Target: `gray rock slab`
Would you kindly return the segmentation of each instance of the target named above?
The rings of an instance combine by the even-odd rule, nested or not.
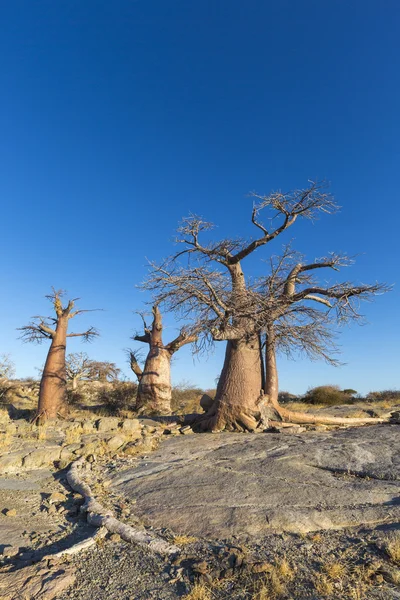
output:
[[[135,501],[135,513],[156,527],[170,527],[176,532],[205,537],[225,538],[233,535],[256,536],[270,532],[289,531],[301,533],[323,529],[338,529],[351,526],[392,523],[400,520],[400,430],[399,425],[385,425],[298,434],[202,434],[169,438],[150,457],[133,459],[132,466],[110,476],[106,484]]]
[[[12,546],[23,547],[27,545],[27,540],[24,534],[25,531],[35,531],[39,533],[47,533],[59,530],[59,523],[51,521],[48,514],[40,510],[43,494],[51,490],[54,485],[54,477],[48,469],[41,469],[32,471],[19,477],[15,476],[0,477],[0,547]],[[13,507],[16,511],[16,516],[6,517],[5,511]]]

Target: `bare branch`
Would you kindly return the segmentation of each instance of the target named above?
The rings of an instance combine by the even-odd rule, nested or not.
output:
[[[95,337],[99,336],[99,333],[95,327],[90,327],[87,331],[80,333],[71,333],[67,334],[66,338],[75,337],[82,337],[84,342],[91,342]]]

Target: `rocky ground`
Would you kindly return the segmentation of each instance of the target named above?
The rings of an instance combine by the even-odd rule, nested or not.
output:
[[[25,418],[12,418],[0,410],[0,600],[39,599],[137,600],[185,598],[204,600],[233,598],[246,600],[344,598],[393,600],[400,598],[400,430],[397,424],[347,429],[325,428],[286,428],[255,434],[194,434],[180,422],[111,417],[77,418],[44,430],[32,427]],[[89,549],[69,557],[55,558],[56,553],[94,535],[80,509],[82,498],[71,489],[66,481],[67,465],[81,455],[87,460],[85,476],[97,498],[125,523],[144,531],[151,531],[182,549],[177,555],[165,558],[108,533]]]

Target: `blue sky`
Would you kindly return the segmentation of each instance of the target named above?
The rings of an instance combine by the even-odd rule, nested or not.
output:
[[[260,261],[289,240],[311,260],[335,250],[359,255],[356,266],[344,274],[356,281],[397,283],[399,271],[398,251],[400,132],[400,6],[398,1],[240,0],[70,0],[66,2],[17,0],[0,4],[1,91],[0,98],[0,163],[2,286],[0,297],[0,352],[11,352],[19,376],[33,375],[45,358],[46,346],[23,345],[15,329],[29,321],[30,315],[47,313],[45,295],[53,284],[81,297],[81,307],[106,309],[77,319],[74,328],[95,324],[103,335],[90,346],[72,339],[68,351],[87,351],[93,358],[117,362],[129,376],[123,351],[139,323],[133,312],[147,299],[135,287],[146,274],[146,258],[157,260],[173,252],[173,234],[179,220],[191,211],[217,223],[216,235],[251,235],[248,192],[303,187],[309,179],[328,179],[342,212],[312,224],[304,222],[255,258]],[[334,383],[362,391],[398,387],[399,296],[396,288],[364,308],[369,325],[349,328],[341,336],[343,367],[336,369],[317,362],[280,360],[281,388],[300,393],[315,384]],[[222,365],[223,349],[220,344],[209,358],[194,362],[187,348],[174,361],[173,381],[187,380],[204,387],[212,386]],[[167,316],[166,339],[176,333],[176,323]]]

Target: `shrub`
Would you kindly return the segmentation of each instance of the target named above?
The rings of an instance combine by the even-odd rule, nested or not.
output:
[[[132,382],[115,382],[111,388],[107,386],[99,389],[97,396],[97,401],[102,404],[112,413],[117,413],[122,410],[132,409],[135,405],[137,392],[137,384]]]
[[[85,404],[87,400],[87,398],[85,394],[76,390],[67,389],[66,397],[68,405],[75,406],[81,404]]]
[[[200,405],[200,400],[204,392],[202,389],[194,386],[188,382],[183,382],[172,388],[172,395],[171,408],[174,413],[183,414],[188,414],[198,412],[202,412]],[[213,391],[208,391],[207,393],[212,396],[216,393]]]
[[[297,396],[286,391],[280,391],[278,395],[278,399],[279,403],[294,402],[298,401],[298,396]]]
[[[347,404],[351,403],[352,399],[351,395],[348,394],[341,390],[340,390],[339,386],[333,385],[326,385],[324,386],[319,386],[309,389],[303,399],[303,401],[310,404],[330,406],[337,405]]]
[[[384,390],[382,391],[375,391],[369,392],[366,398],[367,401],[380,402],[380,401],[400,402],[400,390]]]
[[[13,386],[12,385],[8,380],[0,379],[0,403],[4,402],[5,404],[8,400],[9,393]]]

